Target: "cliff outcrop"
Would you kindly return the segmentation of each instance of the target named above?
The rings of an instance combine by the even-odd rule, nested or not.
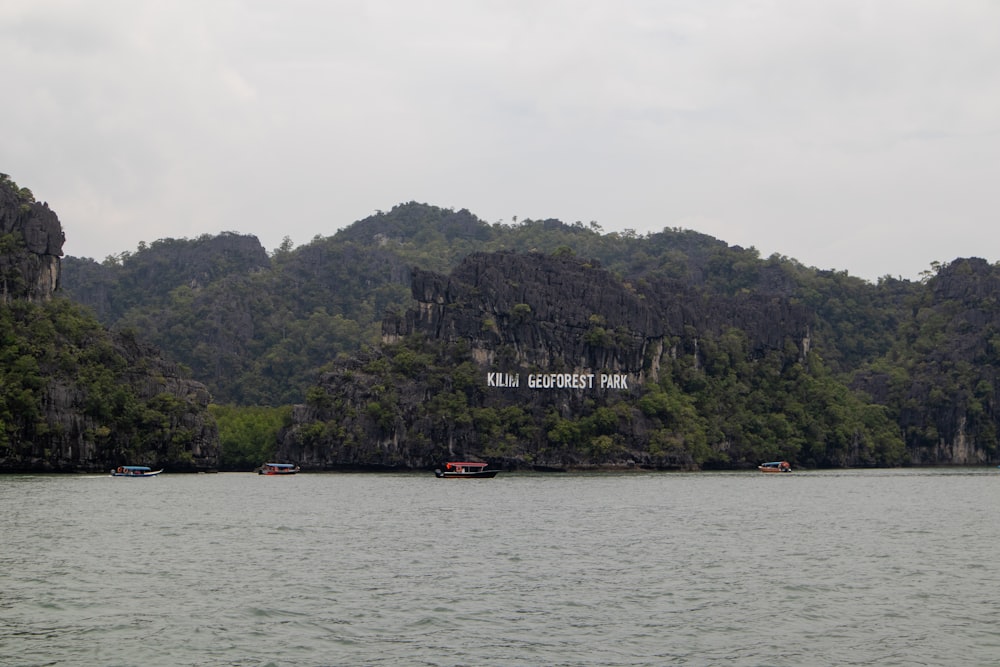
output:
[[[159,357],[156,350],[127,334],[114,334],[103,340],[91,340],[101,360],[97,369],[79,368],[78,372],[86,376],[96,373],[107,374],[107,380],[115,389],[87,380],[54,372],[48,374],[36,400],[25,406],[25,418],[6,422],[5,447],[0,447],[0,472],[104,472],[119,465],[132,464],[169,468],[173,472],[215,470],[219,462],[219,441],[217,428],[207,409],[210,397],[204,386],[181,376],[175,365]]]
[[[452,343],[464,341],[471,346],[478,363],[504,370],[515,367],[565,370],[599,368],[636,375],[641,372],[647,346],[662,336],[663,322],[660,313],[651,309],[648,301],[593,263],[580,262],[574,258],[510,253],[473,253],[448,276],[414,269],[411,285],[417,306],[401,319],[387,318],[383,325],[383,337],[388,343],[417,332],[434,339]]]
[[[30,191],[16,186],[6,174],[0,174],[0,303],[8,303],[16,298],[39,303],[50,299],[59,286],[61,257],[63,253],[64,235],[58,218],[45,202],[36,202]]]
[[[502,370],[537,367],[544,370],[580,370],[597,368],[626,373],[640,382],[651,368],[650,355],[661,349],[666,339],[720,334],[731,327],[745,332],[755,352],[781,348],[790,338],[798,345],[806,345],[813,316],[806,308],[783,296],[749,293],[728,297],[719,294],[705,295],[690,284],[677,280],[642,281],[636,285],[616,278],[594,261],[580,261],[574,257],[500,252],[471,254],[448,276],[415,269],[411,289],[417,306],[402,316],[390,314],[383,323],[383,339],[390,343],[416,333],[451,343],[462,341],[471,346],[476,362]]]

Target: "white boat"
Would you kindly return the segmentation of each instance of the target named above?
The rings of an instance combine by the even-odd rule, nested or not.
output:
[[[258,474],[263,475],[293,475],[299,472],[300,468],[294,464],[282,463],[272,463],[268,462],[263,464],[258,470]]]
[[[111,470],[111,477],[154,477],[163,472],[163,468],[154,472],[150,467],[144,466],[135,466],[130,465],[126,466],[119,466],[118,468]]]

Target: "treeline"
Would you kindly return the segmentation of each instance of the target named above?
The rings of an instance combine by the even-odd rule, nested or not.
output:
[[[221,454],[219,465],[221,470],[252,470],[258,467],[264,462],[275,459],[279,433],[290,424],[291,406],[272,407],[220,405],[214,404],[208,408],[218,424]]]

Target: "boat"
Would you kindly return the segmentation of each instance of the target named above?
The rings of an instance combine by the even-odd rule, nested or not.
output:
[[[770,473],[790,473],[792,470],[790,464],[786,461],[777,461],[773,462],[766,462],[759,465],[758,468],[761,472]]]
[[[293,475],[299,472],[300,468],[294,464],[284,463],[274,463],[268,462],[263,464],[258,470],[258,474],[263,475]]]
[[[115,469],[111,470],[111,477],[154,477],[163,472],[163,469],[152,471],[151,467],[143,466],[125,465],[127,466],[120,466]]]
[[[447,462],[444,470],[436,469],[434,474],[439,478],[492,478],[500,471],[496,469],[487,469],[488,463],[470,462]]]

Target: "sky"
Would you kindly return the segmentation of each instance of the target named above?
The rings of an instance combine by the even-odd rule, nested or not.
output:
[[[66,233],[65,254],[102,260],[161,238],[191,238],[228,231],[256,235],[269,251],[288,237],[296,247],[398,204],[413,201],[471,212],[488,223],[551,218],[646,234],[669,228],[691,229],[737,245],[875,281],[884,276],[918,279],[936,263],[971,256],[1000,260],[1000,38],[1000,3],[989,0],[232,0],[5,0],[0,6],[0,62],[4,62],[0,103],[0,170],[57,212]]]

